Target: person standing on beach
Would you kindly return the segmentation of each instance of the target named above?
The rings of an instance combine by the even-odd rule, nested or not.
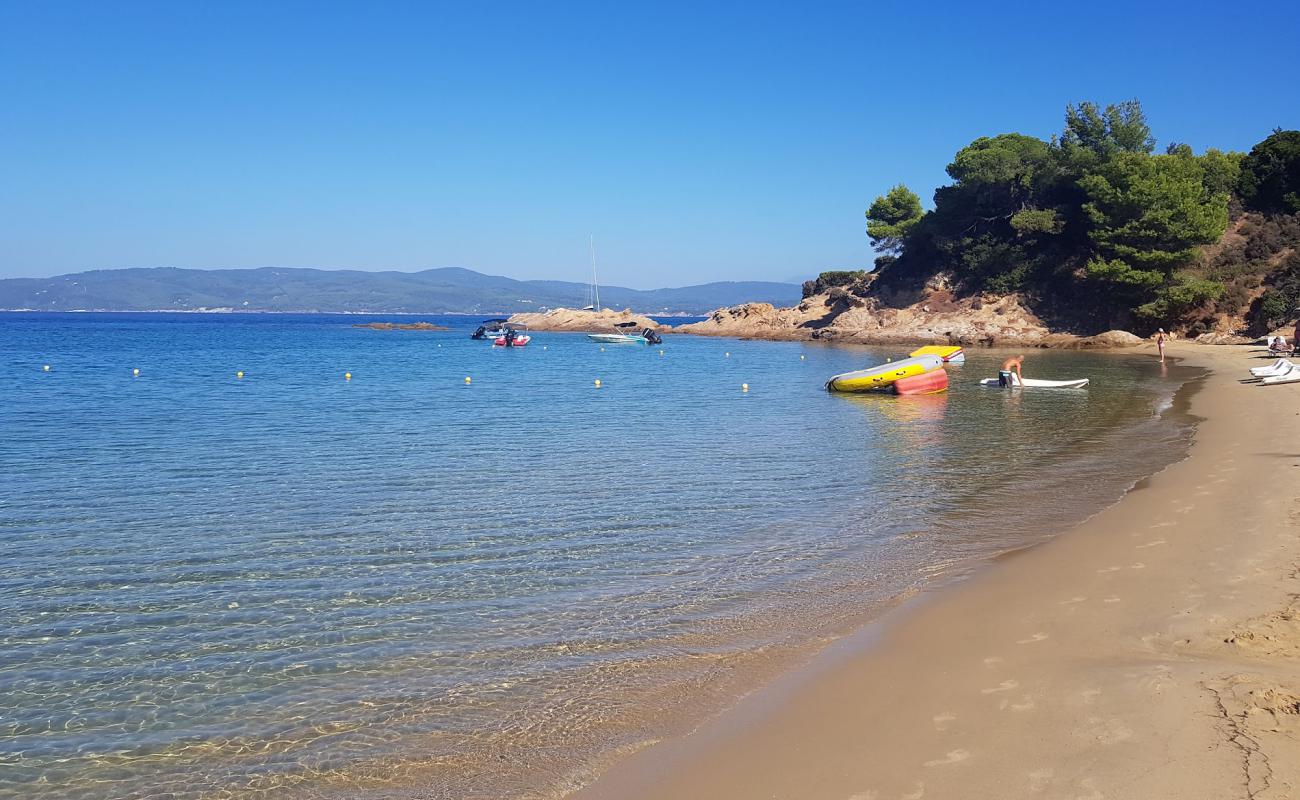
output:
[[[1166,337],[1165,333],[1161,327],[1157,332],[1156,342],[1159,353],[1160,363],[1164,363],[1165,357],[1164,351],[1165,347]]]
[[[1022,366],[1025,357],[1023,354],[1015,357],[1006,359],[1001,366],[999,373],[999,384],[1003,387],[1010,387],[1023,383]],[[1011,377],[1013,371],[1017,379],[1015,383],[1012,382]]]
[[[1298,319],[1296,325],[1292,342],[1293,352],[1293,356],[1295,353],[1295,349],[1300,347],[1300,319]]]

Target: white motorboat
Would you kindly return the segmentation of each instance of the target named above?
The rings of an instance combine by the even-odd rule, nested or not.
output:
[[[1054,389],[1072,389],[1085,388],[1089,383],[1089,379],[1063,380],[1059,381],[1036,379],[1021,379],[1014,373],[1010,373],[1011,386],[1004,386],[999,378],[984,379],[979,382],[981,386],[993,388],[1031,388]]]
[[[503,318],[493,318],[495,319],[484,320],[471,336],[471,339],[478,340],[494,340],[504,335],[507,329],[506,327],[507,319]]]
[[[615,331],[607,333],[587,333],[589,339],[604,344],[640,344],[645,345],[662,343],[661,337],[652,329],[648,327],[638,333],[633,332],[637,325],[635,322],[615,323]]]

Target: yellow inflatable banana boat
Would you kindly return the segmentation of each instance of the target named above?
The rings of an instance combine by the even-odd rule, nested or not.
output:
[[[887,388],[899,379],[923,374],[941,368],[943,364],[942,357],[935,355],[922,355],[875,367],[834,376],[827,381],[826,388],[831,391],[848,392],[863,392],[883,389]]]
[[[930,345],[919,348],[908,355],[914,357],[926,355],[935,355],[941,357],[944,363],[964,363],[965,357],[963,348],[959,346]]]

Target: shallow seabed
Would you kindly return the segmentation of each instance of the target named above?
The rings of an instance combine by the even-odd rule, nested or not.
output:
[[[1031,352],[1027,375],[1094,380],[1088,391],[1004,392],[974,385],[994,373],[1001,354],[973,351],[945,396],[830,396],[821,386],[828,376],[906,354],[890,349],[667,336],[663,347],[601,347],[576,334],[537,333],[530,347],[509,352],[467,339],[478,320],[447,318],[451,332],[359,330],[363,318],[308,315],[0,314],[0,548],[0,615],[0,798],[496,797],[552,795],[584,777],[586,768],[718,708],[773,668],[898,598],[995,553],[1037,541],[1088,515],[1185,451],[1191,422],[1170,410],[1171,395],[1191,374],[1142,356]]]

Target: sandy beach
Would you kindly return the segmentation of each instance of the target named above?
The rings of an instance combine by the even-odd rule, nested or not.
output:
[[[1170,354],[1210,372],[1181,398],[1202,421],[1189,457],[1154,476],[1083,525],[1041,546],[1006,555],[965,581],[931,592],[822,652],[812,663],[752,695],[690,735],[662,742],[625,759],[573,797],[582,800],[672,798],[844,800],[917,800],[927,798],[1213,799],[1294,797],[1300,790],[1300,518],[1294,483],[1300,464],[1300,415],[1295,388],[1242,385],[1248,367],[1267,363],[1248,348],[1179,345]],[[1007,508],[1007,525],[1016,525],[1016,508]]]

